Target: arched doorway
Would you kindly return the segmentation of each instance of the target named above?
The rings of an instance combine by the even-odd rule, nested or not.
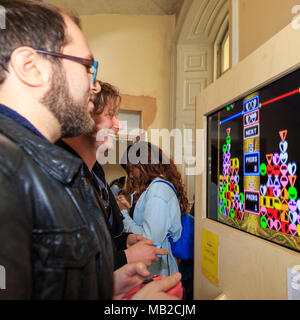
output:
[[[177,128],[181,130],[184,141],[184,145],[191,145],[191,151],[188,150],[182,164],[178,166],[182,173],[186,187],[188,198],[191,205],[194,201],[194,176],[186,174],[187,170],[195,165],[192,160],[195,153],[195,96],[204,89],[220,75],[225,65],[218,66],[223,61],[218,54],[218,49],[224,50],[228,44],[227,39],[229,27],[229,0],[185,0],[179,16],[177,22],[176,30],[172,45],[171,86],[170,108],[171,120],[171,129]],[[185,137],[184,132],[187,133]]]

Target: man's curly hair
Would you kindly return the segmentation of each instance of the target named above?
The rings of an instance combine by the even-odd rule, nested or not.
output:
[[[121,97],[118,89],[112,85],[108,83],[97,80],[101,87],[101,91],[95,95],[94,101],[95,109],[95,113],[97,114],[101,114],[104,110],[104,109],[108,102],[108,98],[114,99],[115,104],[116,108],[118,108],[121,102]]]

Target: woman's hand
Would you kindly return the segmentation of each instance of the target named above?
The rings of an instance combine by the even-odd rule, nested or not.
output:
[[[121,210],[125,210],[129,211],[131,207],[129,203],[125,197],[124,195],[120,195],[115,197],[118,205],[120,209]]]
[[[140,241],[144,241],[147,244],[153,245],[154,243],[155,242],[151,240],[146,238],[139,234],[135,234],[131,233],[133,234],[129,234],[127,238],[126,247],[128,248],[137,243]]]

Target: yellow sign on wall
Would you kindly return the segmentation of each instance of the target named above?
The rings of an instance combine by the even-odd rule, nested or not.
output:
[[[205,229],[202,229],[201,253],[201,264],[202,272],[206,278],[207,278],[216,286],[218,286],[219,279],[218,276],[218,235],[211,232]]]

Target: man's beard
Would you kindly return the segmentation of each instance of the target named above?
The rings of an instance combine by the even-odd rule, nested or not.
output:
[[[53,71],[50,88],[41,100],[40,102],[49,109],[59,122],[61,126],[61,138],[74,137],[84,134],[89,134],[94,130],[95,124],[91,114],[88,113],[87,109],[90,92],[87,92],[83,98],[79,101],[75,101],[71,95],[67,85],[67,81],[65,73],[59,65],[53,65]]]

